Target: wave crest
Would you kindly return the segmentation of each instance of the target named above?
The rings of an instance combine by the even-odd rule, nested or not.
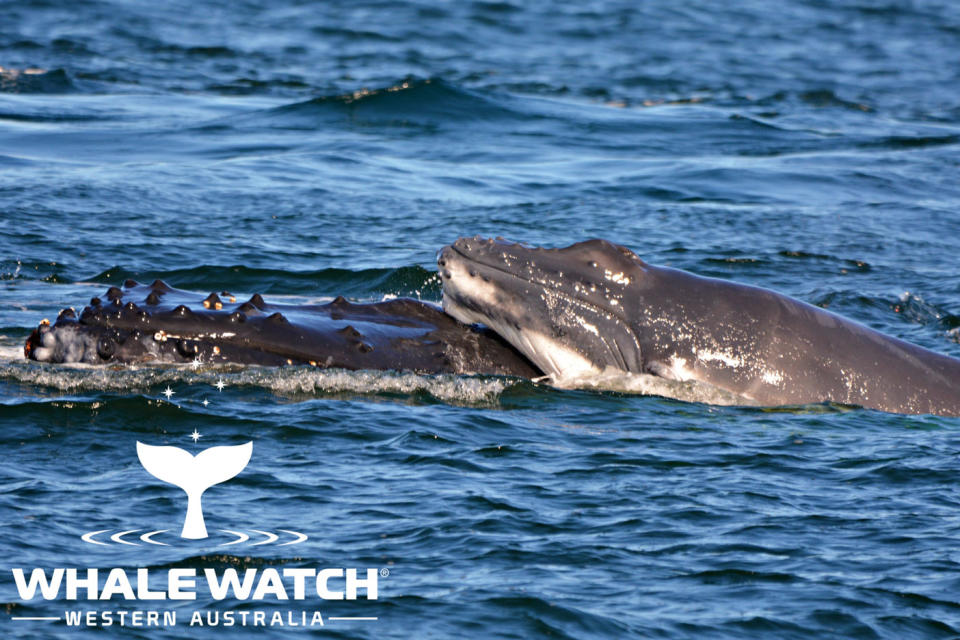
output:
[[[425,375],[411,372],[328,369],[305,367],[282,367],[278,368],[226,366],[193,370],[188,366],[150,365],[119,368],[97,367],[85,365],[49,365],[15,361],[0,364],[0,380],[43,387],[69,393],[92,392],[137,392],[162,395],[157,389],[161,386],[184,385],[212,387],[215,392],[222,380],[224,390],[245,387],[261,388],[282,396],[306,396],[315,397],[353,395],[386,396],[390,397],[405,396],[415,400],[436,401],[460,405],[481,406],[496,405],[504,390],[524,382],[519,379],[484,376],[462,376],[450,374]],[[172,403],[201,404],[203,399],[191,390],[176,389],[179,394]]]

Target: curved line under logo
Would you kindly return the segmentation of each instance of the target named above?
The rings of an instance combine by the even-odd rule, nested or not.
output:
[[[302,533],[290,530],[286,530],[280,529],[281,532],[290,534],[296,536],[296,539],[288,542],[282,543],[277,546],[285,546],[297,544],[304,541],[308,539],[307,535]]]
[[[132,546],[140,546],[138,543],[125,538],[142,530],[140,529],[120,530],[109,536],[109,540],[114,543]],[[254,542],[249,546],[258,546],[276,543],[280,538],[279,534],[268,531],[251,529],[250,532],[263,536],[264,539]],[[250,534],[240,531],[222,529],[221,532],[235,537],[236,539],[216,546],[221,547],[244,543],[251,539]],[[97,537],[112,530],[105,529],[88,532],[80,536],[82,540],[87,543],[104,546],[111,546],[108,542],[98,540]],[[169,532],[169,529],[150,531],[139,536],[139,541],[153,545],[172,546],[168,543],[154,540],[154,536]],[[285,546],[298,544],[307,540],[308,536],[303,533],[291,530],[279,529],[279,532],[292,536],[293,539],[280,543],[276,546]]]
[[[142,535],[140,538],[143,541],[152,544],[166,546],[170,546],[169,544],[152,540],[152,536],[169,531],[170,530],[157,530]]]
[[[249,535],[244,533],[230,530],[221,530],[222,532],[237,536],[237,539],[223,544],[218,546],[228,546],[240,543],[245,542],[249,539]]]
[[[110,546],[106,543],[97,541],[92,538],[99,534],[104,533],[110,529],[104,529],[106,530],[101,530],[89,532],[82,535],[81,538],[84,542],[105,546]]]
[[[250,530],[252,531],[267,536],[267,539],[259,542],[254,543],[250,546],[258,546],[268,544],[275,542],[280,537],[275,534],[259,530]]]
[[[110,540],[111,540],[117,543],[134,546],[139,546],[135,543],[123,539],[123,536],[139,531],[139,529],[135,529],[131,530],[122,531],[110,536]]]

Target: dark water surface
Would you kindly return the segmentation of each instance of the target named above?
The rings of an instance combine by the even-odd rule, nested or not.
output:
[[[19,346],[37,322],[131,277],[191,289],[267,293],[279,299],[439,297],[434,252],[459,236],[480,233],[557,246],[598,235],[627,245],[648,261],[777,289],[937,351],[960,357],[960,6],[947,0],[812,0],[792,2],[399,2],[134,2],[32,0],[4,5],[0,34],[0,436],[7,463],[0,472],[0,595],[3,638],[289,636],[303,629],[187,627],[192,610],[322,611],[330,637],[670,638],[935,638],[960,636],[960,420],[828,406],[781,410],[716,407],[652,397],[556,390],[512,379],[286,369],[84,369],[23,362]],[[139,568],[164,576],[168,568],[375,568],[383,571],[377,600],[281,602],[199,600],[158,604],[20,599],[10,568]],[[176,537],[186,504],[183,492],[148,475],[136,459],[136,441],[199,450],[253,440],[253,458],[240,476],[203,494],[209,541],[186,542]],[[124,609],[177,610],[177,627],[77,630],[60,623],[12,618]],[[310,539],[295,545],[241,543],[223,547],[225,530],[303,531]],[[82,542],[84,532],[133,530],[134,546]],[[136,538],[158,528],[165,547]]]

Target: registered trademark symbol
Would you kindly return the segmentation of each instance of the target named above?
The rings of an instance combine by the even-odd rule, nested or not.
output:
[[[382,577],[387,577],[391,574],[388,568],[381,568],[378,574]]]

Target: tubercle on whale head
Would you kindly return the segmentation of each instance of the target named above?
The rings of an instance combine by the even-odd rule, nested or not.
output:
[[[559,249],[538,248],[499,240],[476,237],[459,239],[441,251],[438,257],[445,312],[464,322],[486,324],[552,377],[574,377],[611,368],[638,372],[643,370],[639,340],[624,311],[628,287],[636,287],[636,280],[645,276],[647,265],[629,249],[601,240],[590,240]]]
[[[426,374],[441,373],[521,376],[529,379],[543,373],[494,333],[462,325],[433,304],[402,297],[373,303],[351,302],[340,296],[326,304],[296,304],[268,302],[260,294],[238,297],[219,290],[212,295],[172,288],[159,281],[147,286],[130,280],[113,300],[96,298],[78,314],[63,312],[55,325],[40,326],[24,346],[25,357],[38,362],[113,365],[152,363],[215,365],[220,363],[377,370],[400,370]]]
[[[45,320],[27,338],[23,346],[25,358],[42,362],[81,362],[86,364],[131,363],[152,361],[175,362],[227,362],[234,353],[227,351],[226,340],[235,334],[236,327],[246,321],[246,314],[234,309],[224,309],[225,300],[233,306],[237,298],[228,292],[212,293],[206,298],[187,292],[178,292],[160,279],[147,286],[127,278],[122,287],[110,286],[102,298],[94,296],[78,315],[73,307],[63,309],[53,324]],[[286,362],[287,358],[270,358],[265,356],[266,360]]]

